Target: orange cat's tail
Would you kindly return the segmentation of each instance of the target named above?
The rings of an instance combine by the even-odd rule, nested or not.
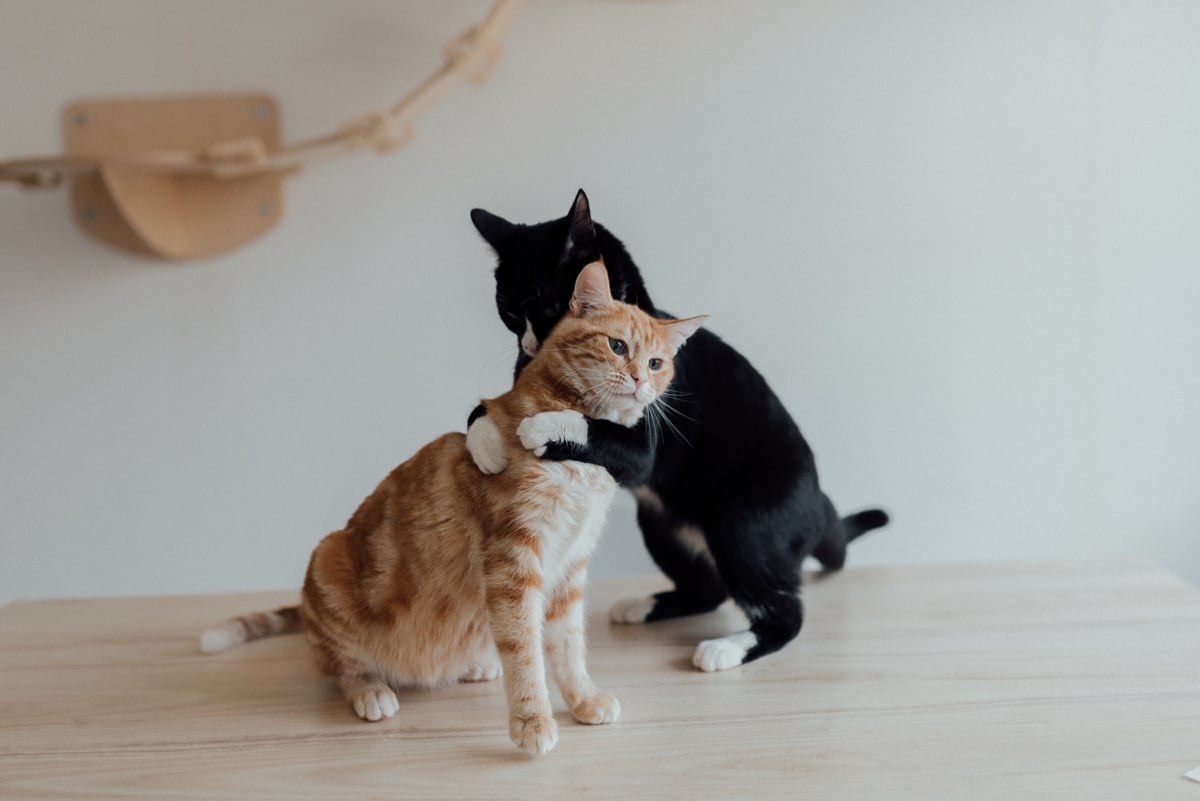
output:
[[[200,639],[200,650],[209,654],[222,652],[249,641],[275,635],[301,631],[301,624],[298,605],[279,608],[273,611],[258,612],[229,619],[215,627],[204,631]]]

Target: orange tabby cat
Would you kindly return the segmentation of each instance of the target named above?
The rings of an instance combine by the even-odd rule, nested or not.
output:
[[[511,741],[529,753],[546,753],[558,742],[545,677],[546,660],[574,718],[588,724],[612,722],[620,715],[617,699],[597,688],[586,671],[582,597],[586,568],[617,485],[608,473],[593,464],[539,459],[534,451],[572,426],[586,425],[582,414],[631,426],[666,388],[673,374],[672,356],[703,319],[659,320],[611,297],[606,269],[597,261],[583,270],[577,281],[570,309],[510,391],[484,403],[507,448],[508,468],[494,476],[483,475],[471,460],[462,433],[449,433],[430,443],[396,469],[366,498],[344,528],[323,538],[311,557],[299,606],[232,619],[203,635],[201,646],[206,652],[222,651],[249,639],[303,628],[322,672],[335,678],[357,714],[368,721],[388,718],[399,710],[394,687],[505,678]]]

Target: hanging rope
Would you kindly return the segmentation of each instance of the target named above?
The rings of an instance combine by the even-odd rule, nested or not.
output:
[[[0,162],[0,181],[11,181],[25,188],[52,188],[61,185],[69,175],[94,172],[105,166],[110,166],[180,174],[192,174],[229,178],[267,172],[294,173],[313,160],[369,148],[385,154],[408,143],[414,136],[414,124],[417,118],[465,78],[481,81],[486,79],[499,59],[504,36],[523,5],[525,0],[497,0],[484,20],[461,35],[446,48],[444,65],[388,111],[373,113],[347,122],[335,133],[299,142],[270,153],[261,140],[255,138],[222,142],[199,151],[156,151],[121,157],[39,157]]]

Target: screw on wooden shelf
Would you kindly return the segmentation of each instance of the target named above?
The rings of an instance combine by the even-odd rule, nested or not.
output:
[[[88,207],[83,209],[81,212],[81,218],[84,223],[91,224],[96,221],[96,211],[92,208]]]
[[[75,115],[74,120],[77,127],[83,127],[87,125],[89,121],[88,113],[80,112]]]
[[[272,215],[274,211],[274,205],[269,202],[262,202],[259,206],[260,215],[264,217],[268,217]]]
[[[270,106],[264,103],[261,103],[257,105],[256,104],[254,112],[257,119],[264,120],[271,118],[271,110]]]

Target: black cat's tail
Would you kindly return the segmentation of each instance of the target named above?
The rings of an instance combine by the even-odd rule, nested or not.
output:
[[[881,509],[868,509],[840,518],[832,510],[832,505],[826,500],[832,522],[827,531],[825,536],[815,547],[812,554],[821,564],[824,569],[829,571],[840,570],[844,565],[846,557],[846,549],[848,544],[867,532],[887,525],[890,519],[887,513]]]
[[[886,526],[890,521],[890,516],[882,509],[874,508],[861,511],[842,518],[841,522],[846,538],[847,543],[851,542],[869,531]]]

